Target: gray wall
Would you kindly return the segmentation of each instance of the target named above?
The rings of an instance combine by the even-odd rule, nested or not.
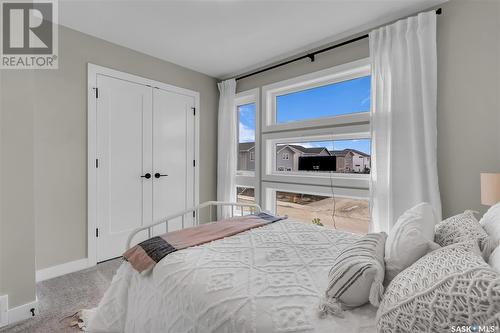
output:
[[[443,13],[438,19],[437,35],[438,43],[438,167],[443,208],[443,216],[449,216],[461,212],[466,209],[474,209],[482,213],[488,208],[480,204],[480,194],[479,173],[485,171],[500,171],[500,105],[499,101],[500,89],[500,50],[500,1],[476,1],[454,0],[442,5]],[[237,87],[238,92],[243,91],[348,62],[364,58],[369,56],[368,39],[360,41],[317,56],[314,63],[305,60],[239,81]]]
[[[30,302],[35,299],[35,270],[34,197],[34,182],[33,177],[34,165],[33,142],[34,138],[33,117],[35,107],[34,98],[27,98],[27,94],[32,93],[34,88],[34,73],[30,71],[1,71],[1,83],[2,97],[0,105],[1,143],[1,171],[0,175],[1,187],[0,193],[1,201],[0,227],[2,231],[0,242],[0,295],[8,294],[10,307]]]
[[[36,252],[36,269],[42,269],[87,257],[87,192],[86,163],[87,145],[87,62],[112,68],[200,92],[200,201],[216,199],[216,145],[218,92],[215,79],[199,73],[81,33],[64,27],[60,27],[59,54],[59,70],[16,71],[4,72],[3,85],[4,101],[2,113],[2,193],[3,197],[2,224],[2,258],[0,269],[3,280],[0,294],[8,293],[11,307],[34,300],[34,255]],[[25,270],[11,268],[15,261],[16,265],[26,266]],[[31,109],[23,104],[31,104]]]
[[[480,205],[480,171],[500,172],[500,37],[500,1],[454,1],[444,4],[443,15],[438,20],[438,163],[441,193],[444,217],[468,209],[479,210],[482,214],[488,207]]]

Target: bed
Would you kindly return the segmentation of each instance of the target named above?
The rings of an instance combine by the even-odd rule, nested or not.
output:
[[[338,252],[362,236],[347,232],[331,230],[318,226],[286,219],[229,237],[179,251],[166,256],[148,273],[137,273],[126,260],[122,263],[100,303],[96,308],[82,311],[84,330],[95,332],[170,332],[174,333],[189,332],[363,332],[374,332],[376,308],[368,305],[344,313],[344,318],[336,317],[319,318],[317,314],[318,305],[328,283],[328,273]],[[230,205],[243,209],[244,204],[210,202],[192,209],[199,211],[200,207]],[[254,210],[261,210],[257,205],[245,205]]]

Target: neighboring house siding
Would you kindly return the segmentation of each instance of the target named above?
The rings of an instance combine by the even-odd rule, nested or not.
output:
[[[239,153],[238,166],[238,170],[245,171],[254,171],[255,169],[255,155],[252,161],[250,158],[250,153],[254,154],[254,150],[253,149],[249,151],[240,151]]]
[[[362,172],[366,169],[364,168],[370,168],[370,161],[369,157],[364,156],[359,154],[354,153],[352,158],[353,160],[352,165],[353,163],[353,171],[358,172]]]
[[[276,170],[279,171],[296,170],[295,167],[298,166],[298,160],[295,153],[291,148],[287,147],[285,147],[277,152],[276,165]],[[288,154],[288,160],[283,160],[283,156],[287,154]]]
[[[339,172],[343,172],[345,169],[345,157],[337,156],[336,159],[336,171]]]

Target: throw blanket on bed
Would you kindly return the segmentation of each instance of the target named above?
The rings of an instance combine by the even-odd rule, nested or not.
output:
[[[142,242],[127,250],[122,256],[139,272],[143,272],[152,268],[167,255],[176,251],[190,247],[199,245],[216,240],[234,235],[258,227],[284,219],[283,217],[279,217],[263,213],[228,219],[216,222],[208,223],[198,226],[166,233],[152,238]]]

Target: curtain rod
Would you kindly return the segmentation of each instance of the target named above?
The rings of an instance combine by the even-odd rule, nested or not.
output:
[[[235,78],[237,81],[245,78],[249,77],[284,66],[297,61],[304,59],[309,58],[311,62],[315,62],[315,55],[323,53],[332,50],[336,48],[356,42],[360,40],[368,38],[369,37],[368,33],[363,35],[359,36],[340,43],[312,52],[310,52],[304,55],[267,67],[248,74],[242,75]],[[442,8],[435,9],[436,15],[442,15]]]

